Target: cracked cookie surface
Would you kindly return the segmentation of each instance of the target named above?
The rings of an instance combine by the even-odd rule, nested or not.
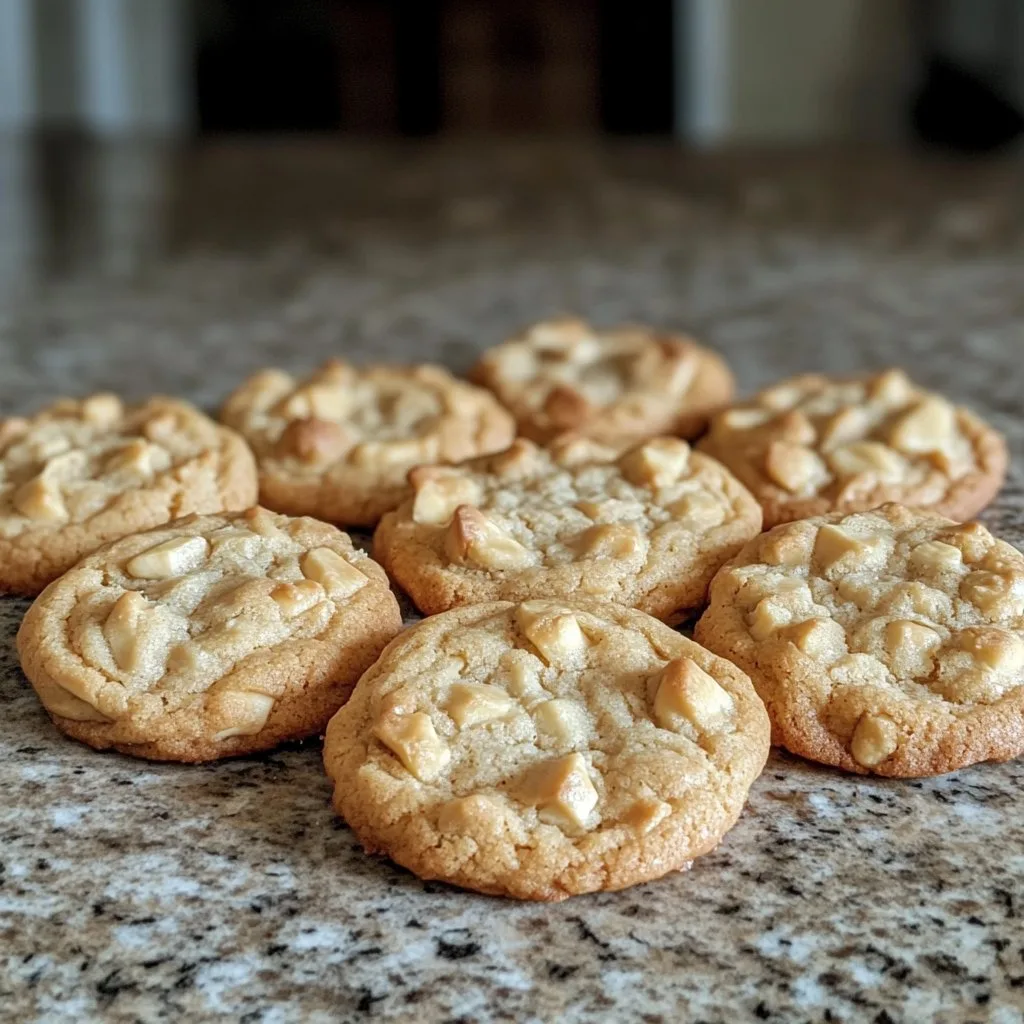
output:
[[[751,677],[772,718],[774,741],[805,757],[853,771],[901,777],[940,774],[984,760],[1006,760],[1024,752],[1024,555],[977,523],[958,524],[942,517],[889,504],[871,512],[827,516],[779,526],[747,545],[712,581],[709,607],[695,629],[698,641],[741,667]]]
[[[929,509],[959,521],[975,515],[995,497],[1005,478],[1008,456],[1002,436],[969,411],[914,385],[901,370],[890,370],[861,379],[842,379],[813,374],[799,376],[765,389],[751,399],[715,416],[699,448],[723,462],[764,506],[765,527],[834,511],[860,511],[890,502]]]
[[[30,608],[17,637],[22,667],[59,730],[92,746],[159,760],[202,761],[261,750],[321,732],[360,676],[401,628],[400,611],[382,568],[354,547],[346,534],[320,521],[288,518],[257,508],[242,513],[187,517],[157,529],[121,539],[93,554],[45,590]]]
[[[419,467],[410,474],[415,496],[384,517],[374,537],[374,554],[426,615],[467,603],[585,594],[626,604],[668,620],[703,603],[712,574],[760,529],[760,508],[746,490],[717,462],[691,450],[678,438],[655,438],[623,452],[585,438],[566,438],[545,449],[521,438],[503,453],[451,467]]]
[[[381,366],[355,367],[333,360],[302,381],[280,370],[261,371],[242,384],[227,401],[220,416],[223,422],[239,431],[254,448],[259,466],[261,502],[268,507],[291,515],[309,515],[339,524],[370,526],[407,496],[406,474],[415,465],[430,462],[455,462],[505,448],[515,436],[514,422],[489,392],[455,378],[445,369],[434,366],[399,367]]]
[[[349,703],[330,721],[323,758],[335,786],[334,804],[369,852],[382,852],[417,874],[484,892],[526,899],[557,900],[583,892],[618,889],[685,868],[695,858],[713,849],[738,817],[767,756],[770,729],[764,709],[744,673],[646,614],[607,602],[582,600],[571,602],[490,603],[462,608],[428,619],[400,635],[358,684]]]
[[[520,335],[485,352],[471,373],[471,378],[491,389],[515,415],[521,435],[543,443],[568,431],[611,442],[637,440],[661,434],[695,437],[706,425],[709,415],[729,402],[735,384],[727,366],[717,354],[682,336],[636,325],[599,330],[575,318],[536,323]]]
[[[237,434],[215,423],[189,404],[162,396],[128,407],[115,395],[99,393],[81,400],[63,399],[27,418],[15,417],[0,420],[0,590],[34,595],[82,557],[108,541],[155,526],[190,512],[209,513],[252,505],[257,495],[256,470],[251,452]]]

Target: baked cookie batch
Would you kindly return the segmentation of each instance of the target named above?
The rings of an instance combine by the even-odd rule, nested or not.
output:
[[[683,868],[716,846],[738,817],[774,742],[804,757],[853,772],[915,777],[1024,754],[1024,555],[968,520],[996,496],[1008,468],[1005,442],[989,425],[893,370],[852,381],[805,374],[732,405],[733,377],[721,358],[689,339],[635,326],[599,331],[576,319],[540,323],[484,354],[466,382],[435,366],[357,368],[335,360],[302,380],[275,369],[256,374],[227,399],[218,424],[184,402],[162,397],[130,407],[111,394],[58,402],[32,417],[0,419],[0,591],[36,596],[16,639],[23,669],[57,728],[86,744],[146,758],[193,762],[246,754],[325,733],[324,758],[337,809],[369,852],[382,852],[419,875],[490,893],[540,901],[629,886]],[[405,630],[389,576],[428,618]],[[337,527],[375,527],[371,559]],[[705,608],[691,641],[670,627]]]

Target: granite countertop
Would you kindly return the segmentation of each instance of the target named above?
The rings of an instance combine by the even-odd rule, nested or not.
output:
[[[267,364],[308,367],[327,355],[438,360],[464,370],[477,350],[534,317],[575,309],[603,322],[637,318],[690,329],[726,354],[744,391],[796,370],[855,370],[896,364],[975,407],[1008,435],[1015,464],[1005,491],[985,518],[1008,541],[1024,544],[1024,420],[1020,417],[1024,331],[1024,232],[1016,166],[927,163],[881,154],[688,157],[664,148],[506,145],[502,147],[225,143],[183,152],[128,144],[65,155],[7,142],[0,150],[0,414],[21,412],[57,395],[98,388],[179,393],[211,408],[245,373]],[[901,782],[850,777],[774,753],[737,827],[689,872],[630,890],[547,905],[515,904],[421,882],[385,861],[367,858],[331,811],[317,743],[232,762],[194,767],[152,764],[92,751],[56,735],[19,671],[12,644],[25,601],[0,602],[0,1019],[23,1021],[247,1020],[870,1021],[1017,1022],[1024,1019],[1024,821],[1019,812],[1024,763],[980,766],[934,780]]]

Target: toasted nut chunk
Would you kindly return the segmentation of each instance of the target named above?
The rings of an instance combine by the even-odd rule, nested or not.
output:
[[[623,455],[618,462],[626,479],[635,485],[657,489],[666,487],[678,481],[686,472],[689,461],[690,451],[689,445],[680,439],[667,437],[653,439]]]
[[[324,465],[337,461],[354,443],[354,435],[343,425],[334,421],[316,418],[302,418],[290,422],[283,431],[276,448],[283,457],[294,456],[309,464]]]
[[[712,528],[721,524],[725,520],[726,506],[711,493],[695,491],[671,503],[667,508],[672,517],[688,528],[695,531]]]
[[[864,767],[872,768],[884,761],[896,751],[898,746],[898,732],[896,724],[886,716],[867,713],[862,716],[854,730],[850,746],[851,754],[855,761]]]
[[[18,512],[30,519],[51,522],[67,519],[67,510],[59,487],[52,481],[42,476],[36,476],[18,488],[13,497],[13,503]]]
[[[908,562],[912,570],[923,573],[956,571],[962,566],[962,555],[960,550],[952,545],[937,541],[928,541],[917,545],[910,554]]]
[[[127,562],[125,570],[129,576],[139,579],[163,579],[180,576],[196,568],[208,558],[209,544],[203,536],[183,536],[173,538],[144,551]]]
[[[541,703],[533,709],[533,717],[538,732],[542,735],[550,737],[560,744],[572,747],[582,743],[588,735],[590,726],[586,711],[578,702],[569,699],[557,698]]]
[[[598,520],[602,514],[602,503],[586,500],[575,503],[574,507],[592,520]]]
[[[509,715],[518,707],[517,702],[498,686],[473,683],[456,683],[451,688],[447,708],[448,713],[459,729],[469,727]]]
[[[680,718],[684,719],[701,733],[715,731],[726,725],[732,716],[734,705],[732,697],[716,680],[689,658],[678,658],[669,662],[660,675],[653,706],[653,718],[660,728],[678,731]]]
[[[465,797],[451,800],[442,806],[438,816],[438,830],[445,834],[468,834],[481,825],[484,829],[501,815],[501,809],[494,799],[482,794],[472,794]]]
[[[859,441],[837,448],[828,454],[828,461],[835,473],[841,477],[854,477],[867,474],[883,482],[893,483],[901,481],[905,476],[907,468],[905,460],[897,453],[885,445],[874,441]]]
[[[780,416],[774,427],[775,432],[780,440],[801,446],[813,445],[817,439],[817,431],[806,415],[798,410],[792,410]]]
[[[122,403],[118,396],[108,393],[102,393],[91,396],[83,401],[81,407],[81,413],[83,420],[93,426],[100,428],[108,428],[120,421],[123,416],[124,408]]]
[[[826,452],[836,448],[845,446],[863,438],[867,432],[869,423],[866,410],[857,406],[850,406],[842,409],[830,418],[821,430],[821,449]]]
[[[773,414],[768,411],[757,408],[734,408],[721,413],[715,421],[714,426],[726,428],[731,431],[740,431],[759,427],[772,418]]]
[[[461,505],[472,505],[480,499],[481,491],[480,486],[469,477],[454,470],[443,475],[432,475],[425,479],[410,476],[410,481],[416,489],[412,510],[413,521],[419,524],[442,525],[450,521],[457,507]]]
[[[824,524],[818,531],[813,551],[813,558],[824,570],[840,567],[851,570],[863,564],[865,557],[879,546],[879,538],[863,538],[857,537],[836,525]]]
[[[300,565],[303,575],[321,585],[333,599],[343,599],[351,596],[369,583],[367,577],[338,553],[327,547],[317,547],[302,555]]]
[[[586,759],[579,753],[574,753],[544,762],[535,766],[527,772],[523,786],[523,798],[537,808],[542,821],[572,830],[585,828],[589,817],[596,807],[599,799],[598,793],[590,779]]]
[[[913,391],[913,385],[905,373],[898,369],[891,369],[880,374],[870,386],[869,395],[870,399],[891,407],[903,405],[909,400]]]
[[[937,397],[927,397],[899,419],[891,431],[890,440],[893,446],[901,451],[911,454],[943,449],[949,442],[955,431],[955,409],[946,401]]]
[[[987,667],[1000,672],[1016,672],[1024,667],[1024,641],[1016,633],[996,628],[972,627],[961,632],[957,639],[960,648],[968,652],[979,662]]]
[[[943,642],[939,633],[929,627],[911,620],[900,619],[889,622],[885,629],[885,644],[891,670],[896,676],[913,678],[926,675],[931,671],[933,663],[932,652]]]
[[[437,734],[429,716],[422,711],[407,715],[392,713],[386,715],[374,728],[374,735],[398,757],[406,769],[418,779],[425,782],[437,777],[450,761],[451,755],[449,747]]]
[[[276,585],[270,593],[271,598],[279,607],[283,617],[287,619],[294,618],[320,603],[324,596],[324,591],[320,584],[309,579],[305,579],[294,583],[286,582]]]
[[[528,601],[519,605],[516,611],[516,621],[525,636],[537,649],[549,665],[565,665],[578,662],[586,648],[586,639],[575,616],[568,610],[546,601]]]
[[[621,822],[633,828],[641,834],[647,834],[671,814],[672,808],[670,804],[660,800],[644,798],[635,801],[622,817]]]
[[[584,531],[580,536],[578,542],[579,549],[582,554],[594,558],[628,559],[642,553],[644,547],[642,538],[636,528],[630,524],[595,524]]]
[[[785,631],[785,638],[789,640],[800,650],[816,660],[828,663],[834,662],[848,653],[847,647],[846,632],[840,624],[833,619],[815,618],[789,626]]]
[[[260,732],[265,725],[274,704],[274,699],[268,695],[246,691],[225,690],[214,694],[208,704],[213,706],[218,720],[232,722],[230,726],[214,733],[213,737],[214,741],[222,741],[231,737],[253,735]]]
[[[140,619],[149,609],[149,603],[142,594],[134,591],[127,591],[114,603],[102,627],[104,636],[111,650],[115,662],[123,671],[133,671],[138,665],[140,650]]]
[[[519,568],[535,563],[535,556],[482,512],[472,505],[460,505],[456,509],[445,536],[445,551],[451,561],[458,564],[475,566],[487,570],[503,570]]]
[[[961,581],[959,592],[961,597],[975,605],[983,614],[990,618],[1006,613],[1019,612],[1021,605],[1020,595],[1015,593],[1019,588],[1020,577],[1015,574],[1011,574],[981,570],[972,572]]]
[[[828,472],[821,458],[813,451],[803,446],[785,441],[773,441],[767,450],[765,462],[766,473],[772,481],[791,493],[796,493],[806,489],[817,489],[828,477]]]
[[[565,385],[556,385],[549,393],[544,403],[544,411],[553,426],[558,428],[567,429],[578,426],[590,415],[591,407],[586,397],[576,389]]]

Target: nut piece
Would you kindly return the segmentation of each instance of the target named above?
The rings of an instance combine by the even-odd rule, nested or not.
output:
[[[842,626],[833,619],[815,618],[788,627],[785,631],[785,638],[790,641],[801,651],[816,660],[828,663],[834,662],[848,653],[846,633]]]
[[[501,688],[493,685],[470,683],[457,683],[451,686],[447,709],[448,714],[460,729],[507,716],[517,708],[517,703]]]
[[[772,481],[791,493],[796,493],[806,489],[816,490],[828,477],[828,472],[821,458],[813,451],[806,447],[786,441],[773,441],[767,451],[765,461],[765,471]]]
[[[908,564],[913,571],[924,573],[958,571],[963,561],[961,551],[952,545],[937,541],[928,541],[917,545],[912,551],[908,559]]]
[[[103,625],[102,630],[115,662],[120,669],[130,673],[138,667],[140,651],[140,619],[149,609],[149,603],[142,594],[134,591],[128,591],[115,601]]]
[[[578,702],[569,699],[557,698],[540,703],[533,711],[533,717],[538,733],[553,739],[559,744],[574,747],[582,743],[589,733],[590,725],[586,711]]]
[[[821,449],[825,451],[845,446],[864,437],[868,430],[868,418],[866,410],[857,406],[850,406],[842,409],[830,418],[824,426],[821,435]]]
[[[122,419],[124,412],[123,402],[116,395],[109,393],[99,393],[83,400],[81,407],[81,415],[83,420],[92,426],[103,429],[110,428]]]
[[[872,768],[884,761],[896,751],[898,746],[898,731],[895,722],[885,716],[866,713],[859,720],[851,738],[850,751],[854,760],[863,767]]]
[[[959,647],[970,654],[983,665],[998,672],[1017,672],[1024,667],[1024,641],[1016,633],[996,628],[972,627],[961,632],[957,638]]]
[[[40,475],[33,478],[18,488],[13,497],[13,504],[17,511],[28,518],[39,521],[52,522],[63,520],[69,516],[60,490],[56,484]]]
[[[564,385],[556,385],[549,393],[544,403],[543,409],[553,427],[564,429],[575,427],[585,421],[591,412],[591,405],[584,395],[574,388]]]
[[[891,407],[903,405],[909,400],[914,389],[910,380],[902,370],[894,368],[886,371],[879,375],[871,384],[869,388],[869,398]]]
[[[412,508],[412,519],[417,524],[444,525],[450,521],[457,507],[461,505],[471,505],[480,500],[481,489],[478,483],[469,477],[457,471],[436,471],[425,474],[422,467],[410,473],[410,483],[415,487],[415,496]]]
[[[438,816],[438,830],[445,834],[470,834],[479,826],[485,828],[501,815],[501,808],[491,797],[481,794],[473,794],[468,796],[451,800],[442,806]]]
[[[374,735],[397,756],[408,771],[421,781],[427,782],[437,777],[450,761],[451,753],[447,745],[437,734],[429,716],[422,711],[407,715],[389,713],[373,728]]]
[[[943,449],[950,442],[956,427],[954,407],[941,398],[931,396],[924,399],[897,421],[890,434],[890,441],[894,447],[908,454],[931,452]]]
[[[445,552],[452,562],[496,571],[521,568],[534,563],[535,556],[477,508],[469,504],[457,506],[445,536]]]
[[[874,441],[861,441],[841,446],[828,454],[828,461],[835,473],[844,478],[866,474],[883,482],[890,483],[900,482],[905,476],[907,467],[904,459],[897,453],[885,445]]]
[[[644,798],[636,801],[621,818],[621,823],[631,827],[641,834],[647,834],[672,813],[672,806],[662,800]]]
[[[549,665],[570,665],[580,660],[586,648],[586,639],[575,616],[570,610],[546,601],[529,601],[520,604],[516,610],[516,621],[525,636],[537,649]]]
[[[661,673],[653,703],[653,718],[660,728],[678,731],[680,718],[684,719],[701,733],[720,730],[731,718],[734,706],[732,696],[712,677],[689,658],[678,658],[669,662]]]
[[[294,618],[320,603],[323,598],[323,588],[314,580],[305,579],[295,583],[285,582],[277,585],[270,591],[270,596],[280,609],[282,617],[288,619]]]
[[[129,560],[125,566],[125,571],[129,576],[139,579],[163,579],[180,576],[197,568],[208,557],[209,545],[203,536],[184,536],[173,538],[154,546]]]
[[[678,481],[685,474],[689,461],[690,449],[688,444],[681,439],[664,437],[654,439],[624,454],[619,460],[620,469],[627,480],[635,485],[657,489],[664,488]]]
[[[277,450],[282,457],[294,456],[309,464],[324,465],[337,461],[354,443],[354,436],[346,427],[335,421],[316,418],[302,418],[290,422],[283,431],[277,443]]]
[[[264,727],[274,704],[274,698],[264,694],[247,691],[222,690],[212,695],[208,702],[208,711],[212,711],[218,720],[231,722],[231,726],[214,733],[212,738],[216,741],[221,741],[234,736],[244,736],[257,734]]]
[[[938,632],[922,624],[907,619],[897,619],[888,623],[885,629],[885,644],[891,670],[896,677],[912,678],[929,675],[933,662],[932,651],[941,644],[942,638]]]
[[[303,575],[321,585],[334,600],[348,598],[368,584],[368,578],[338,553],[328,547],[317,547],[302,555],[300,566]]]
[[[818,530],[813,551],[813,560],[825,570],[837,568],[847,572],[858,567],[864,568],[864,558],[877,549],[881,539],[876,537],[862,538],[855,536],[836,525],[825,524]]]
[[[808,446],[814,444],[817,439],[817,432],[813,424],[804,413],[799,410],[792,410],[779,417],[774,427],[775,432],[780,440],[801,446]]]
[[[577,752],[535,766],[527,772],[523,782],[522,795],[527,802],[538,808],[540,820],[566,829],[575,830],[585,828],[588,818],[597,806],[599,796],[589,776],[587,763],[583,756]]]
[[[643,541],[635,526],[628,524],[595,524],[584,531],[578,538],[578,546],[581,554],[592,558],[629,559],[643,552]]]

